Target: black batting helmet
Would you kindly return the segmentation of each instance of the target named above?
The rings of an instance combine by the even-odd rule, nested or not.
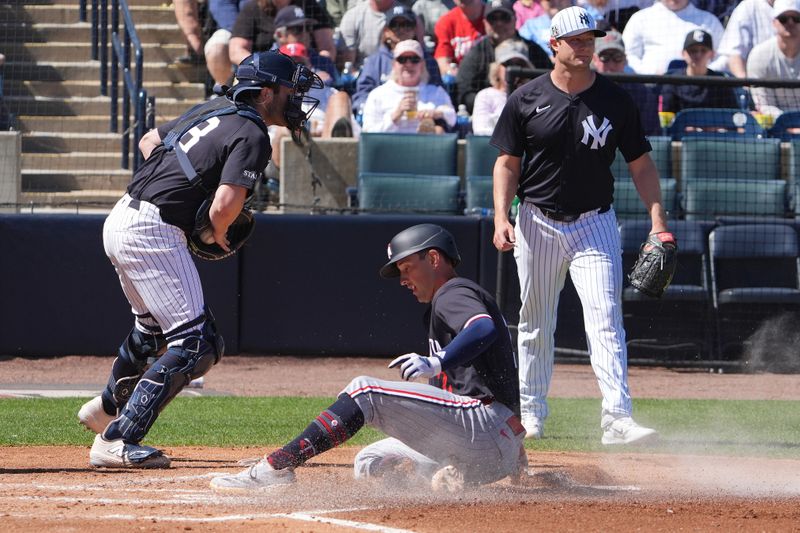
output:
[[[419,224],[406,229],[394,236],[387,249],[389,260],[380,270],[381,277],[387,278],[398,277],[400,273],[396,264],[401,260],[415,253],[434,248],[440,250],[452,260],[454,266],[458,265],[461,259],[452,234],[440,226],[433,224]]]

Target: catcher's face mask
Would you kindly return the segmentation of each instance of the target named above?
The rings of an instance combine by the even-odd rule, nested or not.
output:
[[[282,84],[294,89],[294,93],[288,98],[284,112],[284,117],[287,123],[288,128],[293,132],[300,130],[304,127],[311,115],[320,103],[319,99],[307,95],[306,93],[311,89],[322,89],[324,85],[320,77],[310,69],[304,65],[298,64],[295,69],[291,83],[287,84],[281,81]]]

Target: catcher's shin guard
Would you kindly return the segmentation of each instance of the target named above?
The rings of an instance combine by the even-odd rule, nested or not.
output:
[[[184,339],[181,345],[168,348],[164,355],[150,367],[137,384],[128,402],[117,419],[110,423],[104,434],[105,440],[122,439],[126,442],[138,444],[145,436],[161,411],[192,379],[203,375],[221,358],[223,345],[221,337],[217,336],[212,343],[200,336],[193,335]]]
[[[119,348],[118,356],[114,361],[108,383],[102,394],[104,408],[108,413],[111,406],[115,410],[125,405],[139,380],[143,375],[148,359],[158,357],[166,347],[166,340],[160,329],[152,327],[152,332],[145,333],[134,327]]]

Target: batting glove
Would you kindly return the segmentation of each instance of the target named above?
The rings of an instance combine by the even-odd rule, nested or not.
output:
[[[400,365],[401,376],[404,380],[408,381],[420,378],[431,378],[442,372],[441,359],[435,356],[428,357],[420,355],[416,353],[410,353],[399,356],[388,365],[389,369]]]

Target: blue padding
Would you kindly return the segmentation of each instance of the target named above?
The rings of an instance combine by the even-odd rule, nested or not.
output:
[[[379,278],[378,270],[387,260],[387,245],[395,234],[413,225],[427,222],[441,225],[453,233],[463,260],[457,269],[459,274],[475,280],[479,279],[479,219],[468,217],[429,217],[377,215],[367,217],[340,215],[321,216],[299,215],[272,216],[258,214],[254,233],[242,258],[242,275],[240,349],[245,352],[277,354],[341,355],[365,354],[390,356],[411,351],[427,353],[427,326],[423,324],[424,305],[417,302],[410,291],[400,286],[399,281]]]
[[[704,254],[707,250],[707,237],[714,223],[696,221],[672,220],[668,222],[669,228],[677,240],[678,244],[679,255],[688,254]],[[638,253],[640,245],[647,239],[652,226],[651,221],[647,220],[625,220],[620,222],[620,235],[623,252]]]
[[[0,322],[2,329],[0,336],[0,353],[24,356],[50,356],[70,354],[103,355],[113,356],[133,325],[133,318],[120,286],[116,272],[104,252],[102,238],[103,215],[20,215],[0,215],[0,233],[6,242],[4,253],[0,255]],[[200,269],[207,302],[217,316],[220,330],[233,353],[237,345],[237,258],[213,263],[206,262]]]

